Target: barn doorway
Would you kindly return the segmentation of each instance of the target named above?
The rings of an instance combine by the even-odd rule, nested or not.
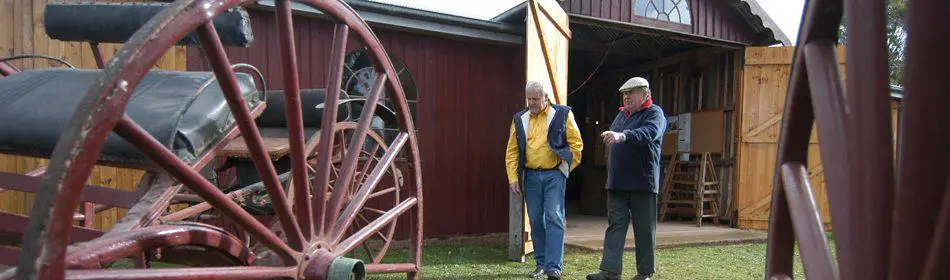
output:
[[[731,180],[731,165],[727,163],[733,156],[734,105],[738,89],[738,74],[741,64],[741,46],[729,46],[648,33],[644,30],[612,28],[588,21],[575,21],[570,24],[573,31],[569,59],[568,92],[568,103],[572,108],[584,139],[585,147],[582,163],[574,172],[569,180],[566,194],[568,213],[573,215],[606,216],[606,196],[604,192],[607,174],[606,149],[598,134],[608,129],[622,103],[617,95],[619,86],[628,79],[637,76],[644,77],[650,82],[654,103],[662,107],[668,118],[687,113],[708,110],[720,110],[724,121],[723,127],[710,130],[715,132],[708,137],[721,140],[722,151],[716,155],[718,172],[724,180]],[[677,145],[676,135],[669,137],[665,135],[661,168],[665,168]],[[731,185],[731,181],[722,183]]]
[[[703,137],[711,139],[721,147],[715,155],[716,171],[727,194],[721,197],[720,213],[727,213],[731,202],[728,193],[732,185],[734,153],[735,105],[742,59],[742,46],[730,46],[649,33],[644,30],[613,28],[588,21],[573,21],[570,26],[573,32],[569,57],[568,104],[572,107],[583,137],[585,146],[582,163],[570,177],[566,196],[568,217],[566,242],[571,245],[596,249],[602,245],[606,224],[606,207],[607,149],[598,135],[608,129],[622,104],[617,90],[627,79],[638,76],[645,78],[650,82],[654,103],[662,107],[668,119],[687,113],[715,111],[722,120],[720,127],[708,127],[709,134]],[[687,235],[720,239],[725,235],[739,239],[764,238],[724,227],[705,226],[699,229],[685,217],[682,222],[672,221],[659,222],[657,229],[658,242],[662,244],[667,237]],[[678,145],[677,127],[670,125],[664,135],[660,170],[665,170]],[[627,233],[632,239],[632,230]]]

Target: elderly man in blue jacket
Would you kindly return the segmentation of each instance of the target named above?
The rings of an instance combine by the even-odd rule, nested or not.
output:
[[[645,78],[635,77],[623,84],[619,90],[624,105],[612,123],[610,129],[601,134],[602,139],[610,148],[607,187],[608,227],[605,234],[604,252],[599,273],[588,275],[588,280],[606,280],[619,279],[622,272],[622,257],[628,224],[632,221],[636,247],[637,274],[633,280],[650,280],[655,270],[655,231],[657,219],[657,200],[660,166],[659,162],[662,137],[667,125],[663,110],[657,105],[653,104],[649,84]]]

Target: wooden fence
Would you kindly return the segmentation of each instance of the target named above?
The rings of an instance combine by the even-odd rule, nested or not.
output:
[[[83,43],[65,42],[51,39],[45,32],[43,14],[46,3],[78,2],[58,0],[0,0],[0,58],[24,54],[41,54],[64,59],[78,68],[98,68],[89,44]],[[141,171],[99,166],[95,168],[88,183],[132,191],[143,174]],[[0,154],[0,172],[5,172],[23,174],[46,165],[47,161],[43,159]],[[0,211],[29,215],[33,195],[15,191],[8,191],[0,195]],[[166,70],[186,70],[187,64],[185,47],[175,47],[156,63],[155,67]],[[97,214],[95,220],[95,228],[105,230],[112,226],[126,211],[121,209],[110,209]],[[16,60],[10,64],[21,70],[37,69],[63,66],[55,62],[41,59]],[[108,62],[121,45],[115,44],[100,44],[104,61]],[[98,0],[95,2],[136,2],[125,0]],[[76,94],[84,94],[85,89],[77,89]]]
[[[740,142],[738,156],[738,184],[736,188],[736,208],[738,212],[738,227],[746,229],[767,229],[769,219],[773,186],[773,180],[779,135],[794,51],[794,47],[751,47],[746,49],[743,73],[742,90],[740,94]],[[820,213],[827,230],[831,230],[831,224],[824,175],[824,170],[820,155],[817,134],[817,130],[813,128],[811,141],[809,147],[807,170]],[[892,100],[892,126],[897,132],[899,100]],[[843,71],[846,61],[843,45],[838,50],[839,65]]]

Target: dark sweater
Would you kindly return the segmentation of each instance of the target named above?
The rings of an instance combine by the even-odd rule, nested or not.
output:
[[[655,104],[626,116],[623,111],[619,112],[610,127],[611,131],[623,133],[626,138],[624,142],[614,144],[610,147],[607,189],[618,190],[628,190],[642,192],[658,193],[660,164],[660,151],[663,133],[666,129],[667,124],[663,111],[659,106]]]

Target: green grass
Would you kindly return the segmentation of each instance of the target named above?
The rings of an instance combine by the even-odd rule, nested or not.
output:
[[[766,244],[748,244],[714,247],[685,248],[662,250],[657,251],[657,272],[654,279],[762,279],[764,275]],[[424,247],[423,268],[422,275],[423,279],[525,279],[527,274],[535,267],[533,259],[520,263],[506,261],[506,247],[497,245],[440,245]],[[584,279],[588,273],[597,272],[602,253],[568,249],[565,253],[563,279]],[[636,272],[633,252],[625,252],[624,257],[623,279],[631,279]],[[796,250],[795,279],[803,279],[802,268]],[[373,275],[368,279],[404,279],[403,275]],[[398,256],[390,255],[401,260],[404,255]]]
[[[700,247],[657,250],[657,271],[653,279],[763,279],[765,264],[766,244],[746,244],[712,247]],[[527,279],[526,274],[534,269],[534,261],[529,257],[525,263],[507,262],[505,245],[455,245],[428,245],[424,247],[422,275],[422,279]],[[601,253],[567,248],[563,267],[564,279],[585,279],[586,274],[598,271]],[[623,279],[630,279],[637,272],[633,252],[625,252],[623,263]],[[407,259],[406,250],[390,250],[384,262],[394,262]],[[370,275],[367,279],[406,279],[402,273],[388,275]],[[795,279],[804,279],[797,249],[795,255]],[[131,268],[131,264],[121,260],[113,268]],[[157,267],[175,267],[164,264],[153,263]]]

